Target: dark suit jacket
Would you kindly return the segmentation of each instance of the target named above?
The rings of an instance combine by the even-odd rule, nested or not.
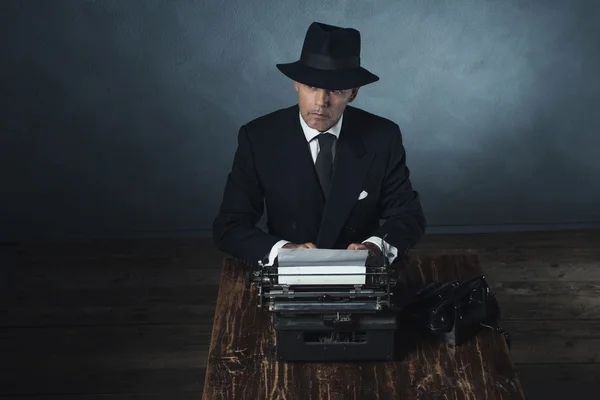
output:
[[[426,224],[418,194],[411,186],[400,129],[391,121],[351,106],[346,108],[335,155],[333,181],[329,198],[325,201],[318,181],[310,151],[299,121],[299,106],[295,105],[260,117],[242,126],[239,131],[238,144],[231,171],[227,178],[222,205],[213,225],[213,237],[218,248],[252,266],[257,266],[259,260],[264,260],[275,243],[282,239],[297,243],[314,242],[318,248],[345,248],[351,243],[360,243],[372,235],[384,237],[387,242],[397,247],[400,255],[404,254],[422,238]],[[267,233],[255,226],[264,212],[264,204],[267,211]],[[369,194],[365,199],[357,200],[363,190]]]

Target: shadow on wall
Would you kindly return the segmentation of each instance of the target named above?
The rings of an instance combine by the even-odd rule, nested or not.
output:
[[[266,104],[282,105],[275,91],[268,89],[270,82],[251,70],[253,63],[264,63],[264,59],[247,53],[262,46],[243,30],[231,30],[228,35],[217,35],[197,21],[209,20],[219,28],[218,19],[203,8],[167,2],[149,4],[141,9],[138,5],[122,3],[74,3],[55,5],[22,3],[18,8],[6,10],[12,23],[1,28],[15,40],[7,41],[8,65],[3,96],[11,99],[0,112],[3,132],[9,132],[9,151],[3,148],[6,178],[2,180],[10,189],[3,202],[0,237],[5,239],[57,235],[102,235],[195,230],[210,227],[221,199],[223,188],[237,142],[237,134],[241,124],[260,115]],[[260,70],[266,74],[275,69],[275,65]]]

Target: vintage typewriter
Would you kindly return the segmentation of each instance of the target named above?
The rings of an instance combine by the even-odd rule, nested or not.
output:
[[[397,272],[390,266],[385,257],[377,258],[369,255],[367,250],[281,249],[274,265],[270,266],[259,263],[259,268],[248,274],[249,284],[258,285],[258,306],[270,312],[276,336],[274,355],[278,360],[297,361],[391,360],[394,356],[394,336],[398,325],[393,305],[393,290],[396,283]]]

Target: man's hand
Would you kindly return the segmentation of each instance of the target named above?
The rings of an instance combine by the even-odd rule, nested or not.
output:
[[[368,242],[364,243],[352,243],[348,246],[347,250],[369,250],[369,253],[373,256],[380,256],[382,253],[381,249],[375,244],[373,243]]]
[[[285,244],[282,248],[305,248],[309,249],[311,248],[316,249],[317,247],[313,243],[309,242],[309,243],[298,244],[290,243]]]

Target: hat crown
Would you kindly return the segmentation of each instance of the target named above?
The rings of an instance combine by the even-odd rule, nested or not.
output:
[[[361,66],[360,52],[361,48],[361,36],[358,30],[351,28],[344,28],[317,22],[312,22],[306,33],[300,59],[295,62],[282,64],[277,64],[277,68],[288,77],[303,84],[320,88],[334,90],[341,90],[360,87],[379,80],[379,77]]]
[[[317,22],[313,22],[307,31],[302,51],[302,55],[311,54],[318,54],[334,58],[342,58],[350,56],[360,57],[361,41],[359,30],[351,28],[344,28]]]

